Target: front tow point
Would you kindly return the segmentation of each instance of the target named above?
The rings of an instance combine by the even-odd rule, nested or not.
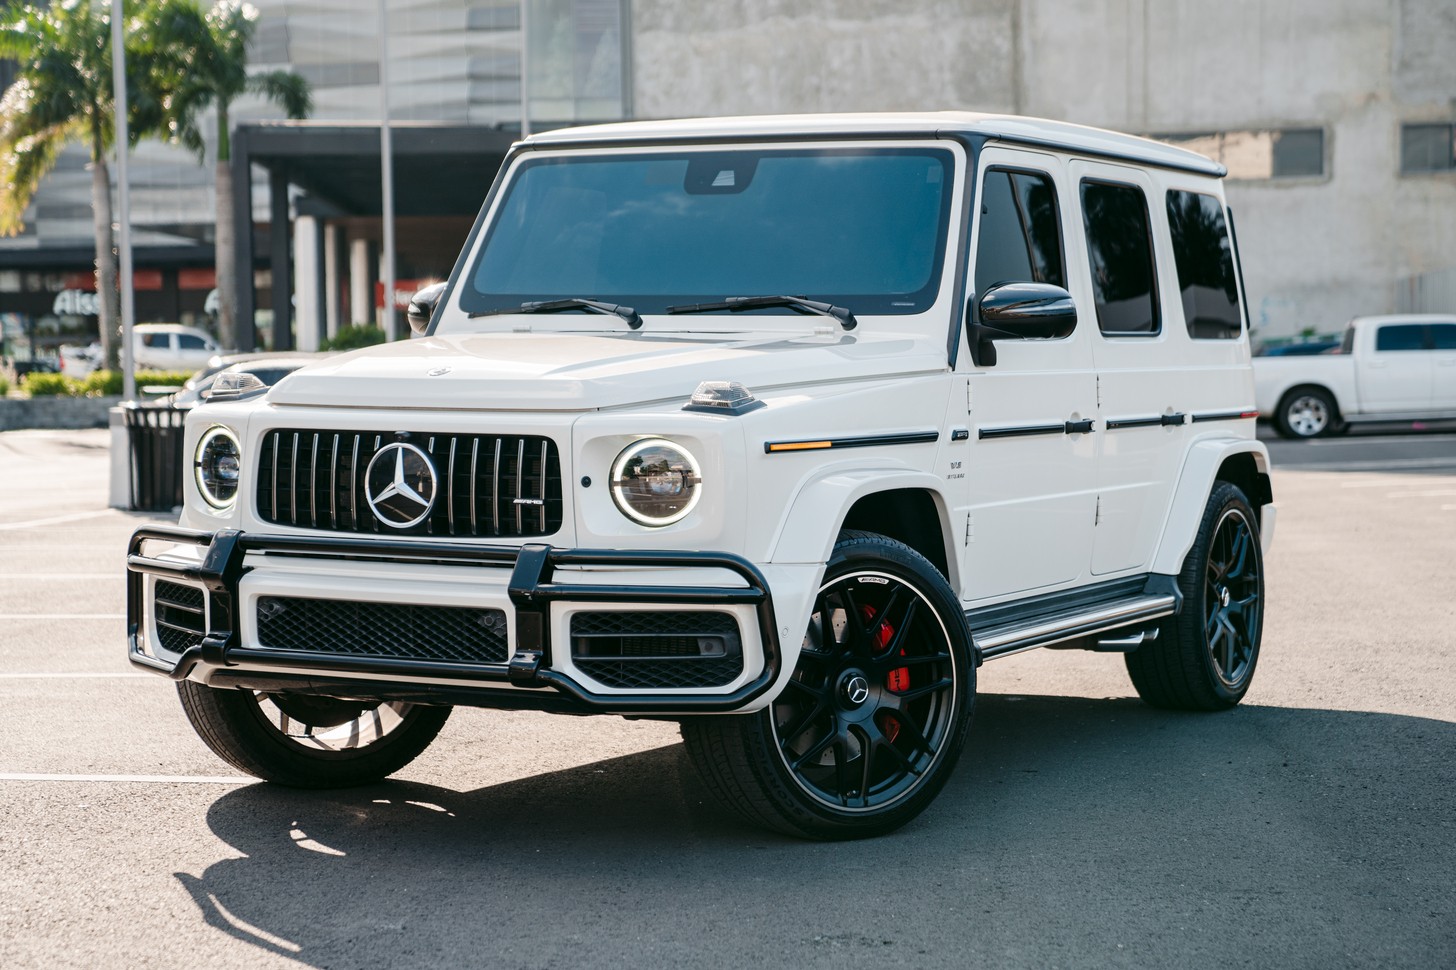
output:
[[[537,681],[537,676],[542,660],[542,655],[539,651],[519,650],[512,657],[508,666],[508,679],[514,686],[523,687],[537,687],[544,686]]]

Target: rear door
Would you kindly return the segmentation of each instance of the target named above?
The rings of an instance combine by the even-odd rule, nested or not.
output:
[[[1071,167],[1077,189],[1081,227],[1079,242],[1085,252],[1090,296],[1085,316],[1091,332],[1099,401],[1098,482],[1095,536],[1090,565],[1095,577],[1145,568],[1160,532],[1185,450],[1191,401],[1199,392],[1189,337],[1167,296],[1178,292],[1176,273],[1157,259],[1156,253],[1169,253],[1163,191],[1145,170],[1101,162],[1075,161]]]
[[[1436,353],[1427,347],[1427,326],[1423,323],[1405,323],[1391,322],[1373,324],[1374,333],[1367,336],[1367,355],[1356,367],[1362,410],[1366,413],[1398,413],[1424,411],[1432,405]]]
[[[1440,322],[1429,325],[1434,351],[1433,398],[1433,408],[1442,411],[1456,411],[1456,322]]]

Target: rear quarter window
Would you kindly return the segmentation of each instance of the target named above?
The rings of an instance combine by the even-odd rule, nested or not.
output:
[[[1172,189],[1167,193],[1166,206],[1185,322],[1190,336],[1196,339],[1236,339],[1241,333],[1241,317],[1231,243],[1222,205],[1215,196]]]
[[[1147,201],[1143,191],[1134,185],[1085,179],[1081,187],[1084,220],[1099,329],[1108,336],[1154,336],[1161,330],[1155,281],[1156,277]]]

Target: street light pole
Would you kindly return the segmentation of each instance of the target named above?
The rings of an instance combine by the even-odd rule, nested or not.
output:
[[[528,75],[529,52],[528,47],[528,10],[529,0],[520,0],[519,5],[520,39],[520,90],[521,138],[531,135],[529,102]]]
[[[381,119],[380,137],[381,159],[383,243],[382,270],[384,288],[383,327],[386,341],[393,341],[396,337],[395,290],[396,280],[392,145],[389,112],[388,49],[388,24],[385,0],[378,1],[379,28],[379,68]]]
[[[114,128],[116,151],[118,238],[120,282],[120,310],[122,325],[121,361],[123,372],[123,396],[126,401],[136,400],[133,336],[134,316],[134,284],[130,228],[129,172],[129,134],[127,112],[128,101],[125,68],[123,0],[111,0],[111,32],[113,67]],[[102,299],[110,299],[109,294],[101,294]]]

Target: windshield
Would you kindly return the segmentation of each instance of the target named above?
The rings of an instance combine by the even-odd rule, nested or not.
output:
[[[584,298],[629,305],[644,313],[663,313],[669,306],[760,295],[796,295],[845,307],[858,314],[910,314],[928,309],[938,293],[949,213],[954,156],[938,148],[855,148],[818,150],[688,150],[666,153],[582,155],[524,160],[509,183],[485,241],[464,281],[460,304],[466,312],[481,312],[533,301]]]

